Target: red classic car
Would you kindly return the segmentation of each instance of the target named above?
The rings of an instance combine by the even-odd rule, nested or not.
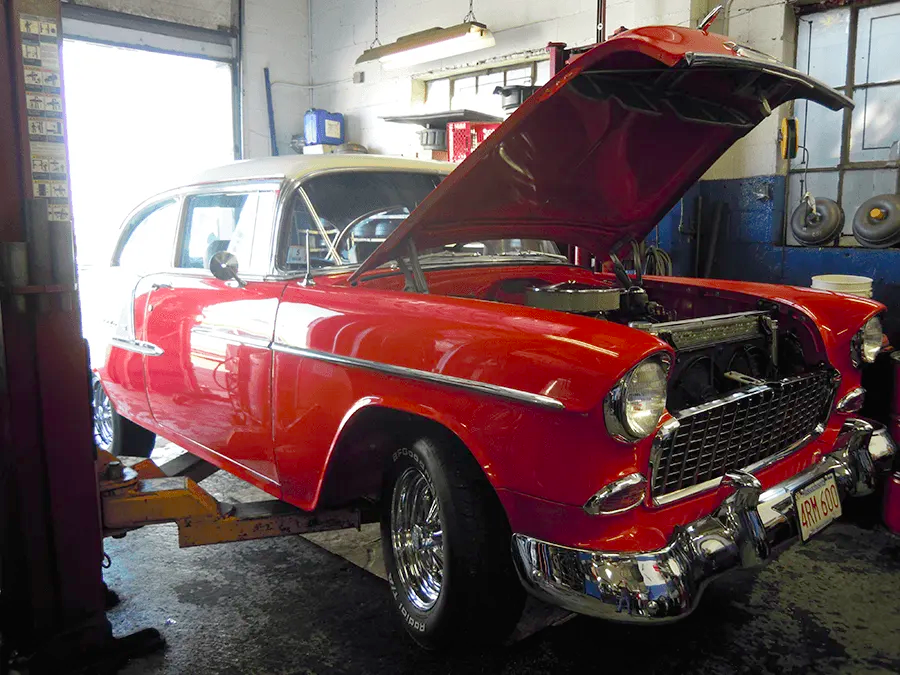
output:
[[[249,161],[212,171],[195,183],[155,197],[136,210],[122,230],[104,286],[119,299],[104,302],[107,347],[93,346],[99,360],[95,402],[97,442],[121,454],[146,455],[157,433],[302,510],[318,510],[366,498],[381,508],[384,555],[397,608],[410,634],[425,647],[442,647],[461,639],[500,640],[517,623],[526,591],[577,613],[648,624],[684,617],[695,607],[706,583],[730,569],[757,564],[781,543],[812,536],[839,515],[845,497],[868,493],[896,450],[883,428],[856,416],[863,401],[859,369],[881,349],[880,302],[822,291],[717,280],[630,276],[615,254],[643,237],[726,149],[785,101],[803,97],[837,110],[851,101],[815,80],[712,34],[672,26],[626,31],[575,60],[529,99],[461,166],[367,156],[296,157]],[[575,246],[615,265],[615,274],[571,264],[561,247]]]

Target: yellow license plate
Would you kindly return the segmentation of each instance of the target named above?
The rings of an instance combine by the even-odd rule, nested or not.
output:
[[[800,532],[801,541],[805,542],[836,519],[841,516],[842,512],[840,499],[833,471],[796,490],[793,495]]]

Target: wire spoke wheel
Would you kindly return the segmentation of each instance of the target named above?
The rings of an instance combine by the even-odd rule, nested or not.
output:
[[[437,601],[441,591],[444,569],[443,530],[439,503],[430,482],[424,473],[417,468],[409,467],[397,479],[393,491],[390,520],[391,530],[391,543],[396,564],[398,580],[405,596],[412,605],[423,612],[430,610]]]
[[[95,377],[92,387],[92,401],[94,436],[97,446],[103,450],[107,450],[112,446],[114,438],[113,423],[113,410],[112,405],[99,379]]]

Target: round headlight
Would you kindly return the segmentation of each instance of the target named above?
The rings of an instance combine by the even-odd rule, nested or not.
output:
[[[858,366],[862,363],[873,363],[881,350],[882,346],[882,327],[880,317],[876,316],[867,321],[854,337],[851,347],[851,356],[854,364]]]
[[[667,360],[657,357],[651,357],[632,369],[613,389],[607,397],[605,404],[605,417],[608,428],[613,435],[628,440],[635,440],[647,437],[655,431],[661,417],[665,410],[667,382]]]

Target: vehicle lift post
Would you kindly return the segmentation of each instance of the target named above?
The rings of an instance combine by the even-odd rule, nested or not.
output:
[[[81,330],[74,257],[73,234],[68,198],[51,199],[52,189],[35,195],[36,185],[56,187],[55,195],[68,194],[65,134],[48,133],[43,124],[64,124],[61,118],[26,105],[26,92],[56,95],[47,99],[62,102],[60,1],[56,0],[0,0],[0,318],[0,483],[0,629],[4,643],[0,671],[6,672],[12,659],[32,673],[60,673],[84,667],[110,672],[132,655],[161,646],[160,634],[152,629],[116,640],[106,617],[106,592],[101,573],[103,547],[91,419],[88,361]],[[33,155],[53,157],[57,163],[52,182],[38,183]]]

